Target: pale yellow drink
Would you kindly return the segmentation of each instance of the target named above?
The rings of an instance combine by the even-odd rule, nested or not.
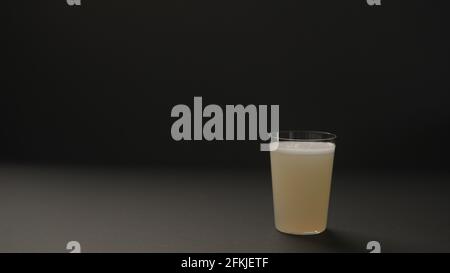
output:
[[[317,234],[323,232],[326,228],[331,183],[335,144],[328,142],[308,142],[282,141],[278,143],[278,149],[271,152],[272,185],[273,189],[275,224],[277,229],[282,232],[294,234]]]

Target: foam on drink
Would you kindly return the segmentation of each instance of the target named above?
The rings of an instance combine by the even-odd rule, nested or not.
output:
[[[308,154],[312,155],[317,154],[315,155],[323,154],[334,153],[335,148],[335,144],[330,142],[303,142],[287,141],[278,142],[278,147],[277,152],[281,153],[298,154]]]

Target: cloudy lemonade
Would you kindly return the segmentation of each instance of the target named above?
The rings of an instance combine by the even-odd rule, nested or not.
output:
[[[278,149],[271,151],[271,155],[272,185],[273,189],[275,224],[277,229],[282,232],[294,234],[316,234],[326,230],[329,199],[334,155],[335,148],[335,144],[330,142],[308,142],[282,141],[278,143]]]

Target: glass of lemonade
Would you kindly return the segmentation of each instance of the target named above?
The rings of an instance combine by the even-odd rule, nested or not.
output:
[[[336,135],[330,133],[318,131],[281,131],[273,138],[272,143],[276,149],[270,152],[272,179],[275,226],[279,231],[291,234],[304,235],[319,234],[326,229],[334,156]]]

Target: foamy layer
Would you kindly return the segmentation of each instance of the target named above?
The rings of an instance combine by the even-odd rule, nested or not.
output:
[[[328,142],[306,142],[285,141],[277,142],[271,143],[271,145],[279,145],[275,152],[283,153],[296,154],[316,155],[323,154],[327,154],[334,153],[335,149],[335,144]]]

